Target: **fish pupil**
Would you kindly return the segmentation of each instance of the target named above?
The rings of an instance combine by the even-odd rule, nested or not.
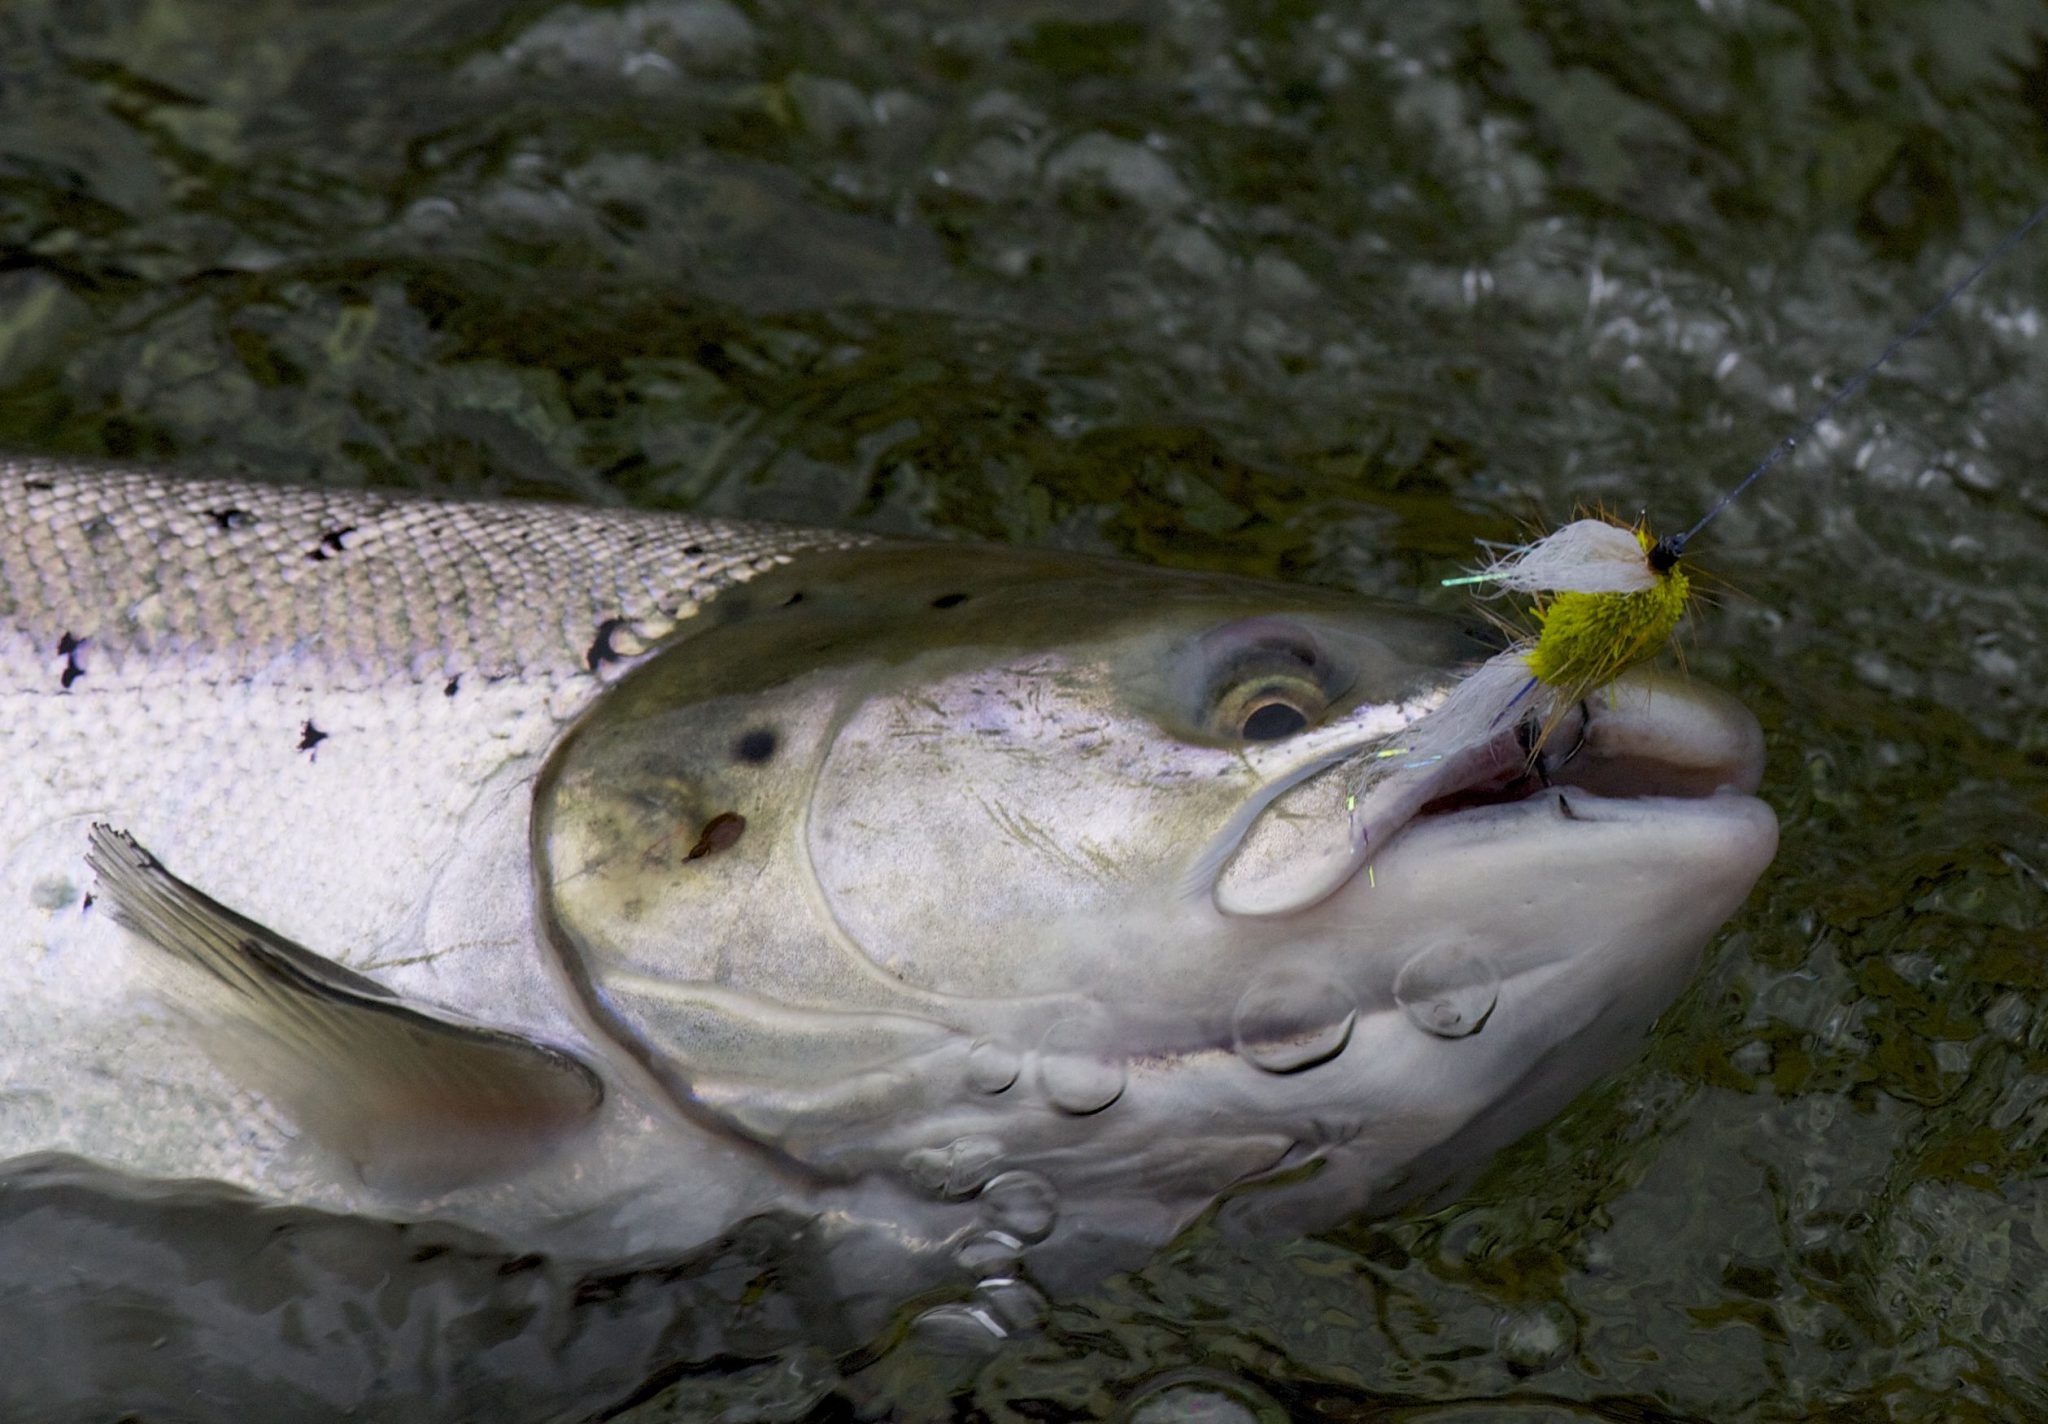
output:
[[[1256,741],[1274,741],[1296,734],[1307,726],[1308,718],[1301,710],[1285,702],[1273,701],[1256,708],[1246,717],[1242,731],[1246,739]]]

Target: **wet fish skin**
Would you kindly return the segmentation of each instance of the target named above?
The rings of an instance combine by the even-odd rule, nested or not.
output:
[[[488,1010],[491,1021],[601,1059],[535,938],[516,802],[548,746],[611,681],[715,597],[804,549],[859,543],[857,536],[664,515],[516,502],[436,502],[366,491],[279,487],[38,460],[0,461],[0,885],[8,931],[0,963],[0,1077],[15,1087],[0,1117],[0,1153],[21,1142],[86,1153],[140,1171],[263,1185],[343,1210],[362,1205],[360,1185],[328,1183],[316,1162],[289,1166],[291,1131],[265,1103],[203,1061],[190,1025],[159,1010],[117,933],[91,916],[81,857],[91,819],[109,816],[240,912],[407,996]],[[154,1084],[114,1081],[103,1072],[106,1040],[120,1035],[131,1061],[152,1064]],[[478,835],[495,806],[506,835]],[[430,893],[462,879],[470,896]]]
[[[148,841],[213,813],[234,818],[237,842],[303,867],[289,898],[244,909],[284,933],[362,945],[388,930],[394,913],[418,899],[417,869],[445,839],[452,810],[504,762],[535,753],[636,655],[721,592],[807,547],[849,542],[849,536],[545,504],[410,501],[373,492],[284,488],[17,461],[0,468],[0,699],[15,750],[0,791],[16,839],[27,807],[95,800],[96,787],[155,796],[131,828]],[[191,869],[252,881],[258,868],[184,851]],[[345,861],[304,843],[313,826],[351,846]],[[400,733],[417,754],[402,766],[388,762],[389,739]],[[347,789],[377,824],[353,821]]]
[[[1350,844],[1342,790],[1432,704],[1469,651],[1415,611],[1335,593],[1057,555],[898,543],[681,517],[274,488],[20,461],[0,466],[0,1153],[70,1152],[151,1177],[236,1183],[273,1199],[372,1216],[443,1216],[509,1239],[621,1255],[705,1241],[736,1219],[772,1208],[818,1223],[826,1274],[874,1302],[959,1274],[1011,1269],[1074,1282],[1139,1258],[1238,1183],[1288,1179],[1237,1197],[1270,1230],[1333,1220],[1465,1169],[1555,1110],[1638,1043],[1775,847],[1755,722],[1728,698],[1683,686],[1619,688],[1589,702],[1565,792],[1493,796],[1529,777],[1511,727],[1418,770],[1413,821],[1381,826],[1368,873],[1303,897],[1279,874],[1331,837]],[[417,1015],[520,1036],[589,1070],[600,1106],[500,1175],[363,1158],[313,1132],[280,1081],[341,1082],[365,978]],[[280,1075],[247,1056],[246,1003],[194,1003],[193,964],[233,974],[237,916],[263,929],[246,968],[334,961],[319,1030],[259,1033],[255,1057],[300,1044],[313,1056]],[[81,867],[86,845],[127,864],[125,897],[95,914]],[[1276,737],[1253,736],[1250,715],[1278,700],[1309,709]],[[340,1134],[405,1158],[431,1129]],[[212,919],[205,942],[175,952],[175,918]]]

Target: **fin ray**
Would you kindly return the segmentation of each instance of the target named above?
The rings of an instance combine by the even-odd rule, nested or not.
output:
[[[350,1156],[371,1186],[406,1193],[434,1193],[515,1168],[590,1120],[604,1095],[597,1074],[574,1056],[515,1034],[422,1011],[399,1000],[390,990],[240,915],[176,877],[130,835],[99,823],[91,832],[87,863],[97,876],[108,915],[165,954],[207,977],[185,976],[181,998],[203,1002],[211,1021],[207,1047],[225,1069],[274,1100],[316,1139]]]

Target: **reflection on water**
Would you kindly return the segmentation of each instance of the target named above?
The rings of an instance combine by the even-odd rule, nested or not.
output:
[[[1421,596],[1480,538],[1595,502],[1681,526],[2048,188],[2041,19],[2030,5],[1825,7],[1787,0],[1481,7],[1023,0],[980,6],[659,0],[612,6],[460,0],[16,0],[0,11],[0,445],[193,462],[259,474],[549,494],[1081,547]],[[444,1232],[349,1226],[30,1178],[4,1197],[8,1293],[86,1268],[118,1284],[51,1306],[36,1357],[75,1363],[67,1387],[194,1418],[247,1367],[316,1406],[373,1377],[431,1392],[458,1378],[482,1415],[599,1413],[632,1399],[640,1419],[965,1412],[993,1419],[1322,1416],[1446,1420],[2008,1419],[2048,1414],[2048,1061],[2042,548],[2041,245],[2026,248],[1704,537],[1695,555],[1726,587],[1690,633],[1688,665],[1745,696],[1768,728],[1781,861],[1636,1067],[1509,1154],[1455,1205],[1294,1242],[1245,1247],[1206,1232],[990,1347],[902,1329],[839,1342],[753,1275],[632,1274],[593,1298],[563,1262],[516,1270]],[[781,1336],[712,1348],[692,1322],[761,1302]],[[234,1290],[201,1285],[228,1258],[255,1265]],[[193,1338],[156,1346],[168,1294]]]
[[[65,1159],[17,1165],[0,1191],[0,1253],[9,1281],[0,1308],[11,1364],[0,1386],[0,1415],[10,1419],[106,1418],[110,1407],[147,1420],[236,1418],[416,1420],[429,1417],[511,1420],[608,1415],[667,1387],[686,1389],[694,1401],[747,1418],[797,1418],[825,1392],[832,1357],[857,1343],[825,1295],[808,1287],[802,1224],[760,1217],[687,1259],[593,1265],[517,1254],[450,1225],[395,1226],[261,1204],[221,1188],[141,1184]]]

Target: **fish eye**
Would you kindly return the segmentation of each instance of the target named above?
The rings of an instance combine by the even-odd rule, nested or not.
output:
[[[1268,647],[1257,649],[1252,657],[1232,670],[1214,700],[1211,723],[1217,735],[1232,741],[1273,742],[1292,737],[1322,719],[1330,708],[1330,695],[1318,677],[1313,654],[1302,650]]]
[[[1214,625],[1190,636],[1175,630],[1172,643],[1148,656],[1132,692],[1170,732],[1198,743],[1226,749],[1280,743],[1323,724],[1341,704],[1346,706],[1358,676],[1357,648],[1342,626],[1327,621],[1261,613]]]

